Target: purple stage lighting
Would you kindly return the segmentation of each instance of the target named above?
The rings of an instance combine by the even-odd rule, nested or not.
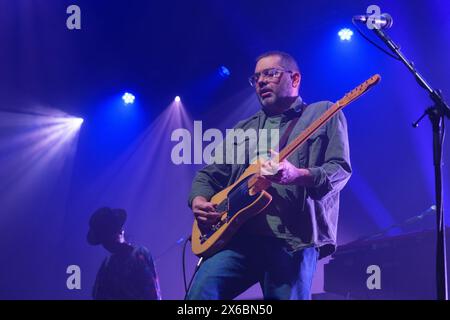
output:
[[[175,102],[179,103],[181,100],[180,96],[176,96],[174,100]]]
[[[57,118],[53,120],[53,124],[54,128],[57,128],[61,133],[64,132],[69,133],[74,132],[79,130],[81,126],[84,121],[84,119],[76,117],[63,117],[61,118]]]
[[[74,118],[70,119],[71,125],[73,125],[73,127],[79,128],[82,124],[84,121],[84,119],[80,118]]]

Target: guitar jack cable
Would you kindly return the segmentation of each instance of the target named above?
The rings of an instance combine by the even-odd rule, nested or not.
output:
[[[184,242],[183,246],[182,259],[183,279],[184,283],[185,293],[184,300],[188,299],[187,298],[187,295],[192,284],[194,278],[200,266],[203,261],[203,257],[200,257],[200,258],[197,263],[196,267],[192,276],[189,282],[189,284],[187,284],[186,277],[186,262],[185,255],[187,244],[191,241],[192,237],[193,236],[189,235]]]

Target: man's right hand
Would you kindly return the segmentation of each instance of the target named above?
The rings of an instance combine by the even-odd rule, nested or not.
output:
[[[216,223],[220,220],[221,213],[216,212],[216,207],[217,205],[207,201],[203,196],[198,196],[193,199],[192,204],[192,210],[196,219],[199,224],[206,226],[210,226]]]

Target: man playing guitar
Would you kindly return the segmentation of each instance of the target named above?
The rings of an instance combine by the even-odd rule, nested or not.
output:
[[[232,299],[259,281],[265,299],[309,299],[313,277],[318,259],[329,255],[335,250],[339,207],[339,194],[351,175],[346,119],[340,110],[300,148],[278,163],[275,159],[277,155],[274,151],[267,150],[273,156],[262,160],[261,173],[257,179],[258,185],[266,186],[272,200],[262,213],[254,216],[242,226],[224,248],[204,260],[197,272],[187,296],[188,299]],[[301,76],[296,60],[287,53],[275,51],[258,56],[254,75],[249,79],[263,108],[253,116],[238,123],[234,128],[279,130],[281,138],[279,142],[280,148],[298,135],[329,108],[333,103],[324,101],[306,105],[299,96]],[[199,227],[206,227],[216,224],[222,216],[210,200],[213,195],[235,182],[249,164],[215,163],[207,166],[198,172],[193,182],[189,202]]]

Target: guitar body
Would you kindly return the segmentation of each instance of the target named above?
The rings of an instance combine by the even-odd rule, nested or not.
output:
[[[209,257],[224,247],[240,227],[247,221],[254,216],[262,212],[269,204],[272,200],[272,196],[264,190],[270,185],[261,187],[256,185],[257,176],[260,174],[260,162],[255,162],[248,167],[236,182],[226,188],[213,196],[209,201],[216,205],[216,211],[222,214],[219,222],[215,225],[206,229],[200,228],[196,220],[193,225],[192,236],[192,250],[194,254],[203,257]],[[380,81],[381,77],[376,74],[348,93],[344,97],[334,104],[279,153],[277,161],[283,161],[308,139],[314,133],[344,107],[359,97]]]
[[[257,172],[259,172],[259,166],[255,164],[251,164],[235,183],[216,194],[210,200],[210,202],[217,205],[217,212],[222,213],[221,221],[210,229],[202,231],[196,221],[194,221],[192,232],[192,250],[194,254],[204,257],[208,257],[221,250],[243,224],[251,218],[261,212],[268,206],[272,199],[271,195],[263,190],[254,194],[249,186],[249,183]]]

